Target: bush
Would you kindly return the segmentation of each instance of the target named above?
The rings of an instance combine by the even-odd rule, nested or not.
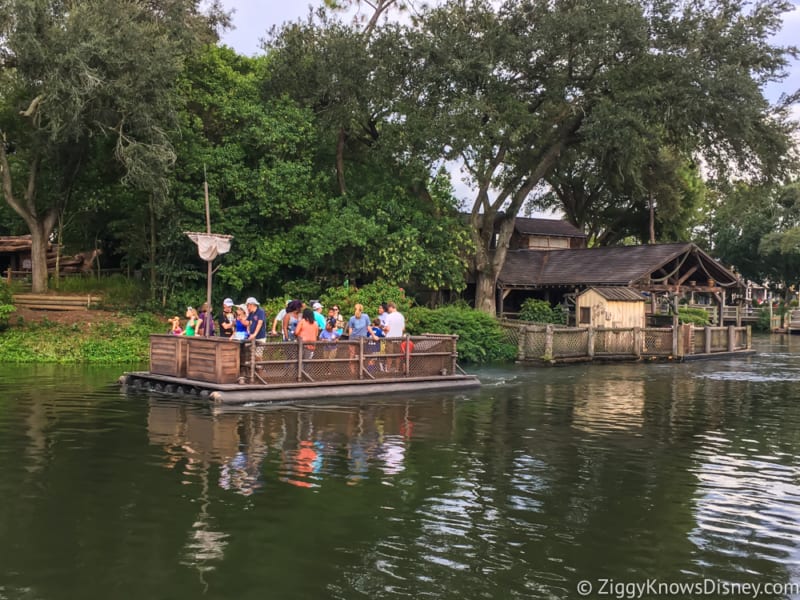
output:
[[[528,298],[522,304],[519,316],[520,320],[529,321],[539,323],[566,324],[566,313],[559,308],[554,309],[550,306],[549,302],[533,298]]]
[[[0,281],[0,332],[8,327],[8,321],[9,315],[15,311],[15,308],[13,304],[13,299],[11,290],[5,282]]]
[[[690,324],[698,326],[705,326],[709,325],[709,313],[705,310],[701,308],[697,308],[679,307],[678,314],[679,322],[685,324]]]
[[[770,312],[768,308],[759,308],[758,311],[758,319],[753,326],[754,330],[761,332],[767,332],[771,331],[771,327]]]
[[[322,296],[320,300],[326,309],[335,304],[339,306],[341,314],[347,319],[353,314],[355,303],[361,303],[366,313],[372,318],[377,317],[377,307],[384,302],[395,302],[397,309],[408,318],[409,311],[414,304],[413,299],[407,296],[404,289],[381,280],[377,280],[360,288],[340,286],[328,289]]]
[[[434,333],[458,335],[458,352],[461,362],[480,363],[504,360],[513,360],[516,356],[516,347],[504,342],[502,331],[496,319],[491,315],[469,308],[450,306],[436,309],[417,307],[406,314],[407,331],[412,334]]]

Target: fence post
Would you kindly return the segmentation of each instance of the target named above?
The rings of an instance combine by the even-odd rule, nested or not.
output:
[[[749,350],[752,348],[752,326],[748,325],[747,327],[746,325],[746,349]]]
[[[297,341],[298,354],[297,363],[297,381],[302,383],[303,361],[303,351],[302,340],[298,336]]]
[[[520,362],[525,360],[525,347],[526,337],[528,333],[528,326],[523,326],[517,329],[518,333],[517,354],[517,358]]]
[[[250,382],[251,384],[255,383],[256,358],[255,345],[255,337],[250,342]]]
[[[642,327],[634,327],[633,336],[633,345],[634,343],[633,353],[637,359],[641,357],[643,349],[643,342]]]
[[[364,371],[364,337],[359,337],[358,340],[359,347],[358,348],[358,358],[359,380],[363,379]]]
[[[596,334],[595,329],[591,324],[588,328],[587,347],[587,356],[591,359],[593,359],[595,354],[595,344]]]
[[[547,324],[546,329],[545,348],[544,353],[543,360],[548,361],[553,360],[553,354],[554,328],[552,324]]]
[[[728,335],[728,341],[727,345],[728,349],[728,352],[733,352],[735,349],[735,326],[729,326],[727,331]]]
[[[704,326],[704,352],[709,355],[712,351],[712,335],[710,326]]]
[[[451,366],[450,375],[456,375],[457,361],[457,343],[456,345],[457,336],[452,336],[451,339],[452,344],[451,351],[452,361]]]
[[[410,373],[410,337],[407,333],[405,336],[404,357],[404,373],[407,378]]]
[[[678,336],[679,326],[675,323],[675,319],[673,319],[672,334],[672,356],[677,358],[678,354],[678,350],[679,346],[678,341]]]

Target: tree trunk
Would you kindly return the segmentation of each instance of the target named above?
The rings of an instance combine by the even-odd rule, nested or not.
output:
[[[346,195],[346,189],[344,173],[344,152],[346,136],[346,133],[343,127],[341,127],[338,136],[336,152],[336,170],[340,193],[342,195]]]
[[[150,214],[150,246],[149,251],[150,273],[150,294],[151,300],[155,300],[156,296],[157,279],[156,264],[156,260],[157,256],[156,249],[157,238],[156,233],[156,222],[155,199],[151,193],[149,210]]]
[[[47,228],[45,223],[39,222],[34,226],[29,227],[32,239],[31,255],[32,273],[32,293],[45,293],[48,289],[47,248],[48,242],[48,238],[52,228]]]
[[[494,273],[489,270],[477,270],[475,308],[488,314],[495,315],[497,311],[496,302],[496,277]]]
[[[656,239],[655,236],[655,208],[654,199],[651,193],[649,196],[649,244],[655,244]]]

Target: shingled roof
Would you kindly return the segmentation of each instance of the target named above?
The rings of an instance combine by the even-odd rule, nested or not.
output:
[[[628,302],[643,302],[645,299],[641,293],[627,287],[590,287],[583,291],[581,295],[587,292],[592,291],[596,293],[606,300]]]
[[[694,279],[700,279],[706,276],[713,278],[723,286],[731,285],[737,281],[736,275],[726,269],[698,247],[690,243],[674,243],[634,246],[622,246],[542,251],[538,250],[520,250],[508,251],[505,264],[498,279],[498,285],[523,287],[628,286],[650,279],[656,271],[685,255],[693,255],[707,273],[699,271]]]
[[[537,235],[557,237],[586,238],[587,235],[570,223],[564,220],[552,219],[517,217],[515,220],[515,229],[520,233],[526,235]]]

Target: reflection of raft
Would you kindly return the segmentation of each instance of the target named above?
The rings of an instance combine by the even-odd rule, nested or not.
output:
[[[141,388],[163,393],[206,397],[218,403],[236,404],[240,403],[286,401],[304,398],[325,398],[474,387],[481,385],[476,377],[463,372],[457,365],[456,336],[427,335],[385,340],[378,350],[361,341],[299,343],[271,343],[258,345],[253,342],[242,343],[220,338],[187,337],[166,335],[152,335],[150,348],[151,364],[150,371],[126,373],[119,382],[126,387]]]

